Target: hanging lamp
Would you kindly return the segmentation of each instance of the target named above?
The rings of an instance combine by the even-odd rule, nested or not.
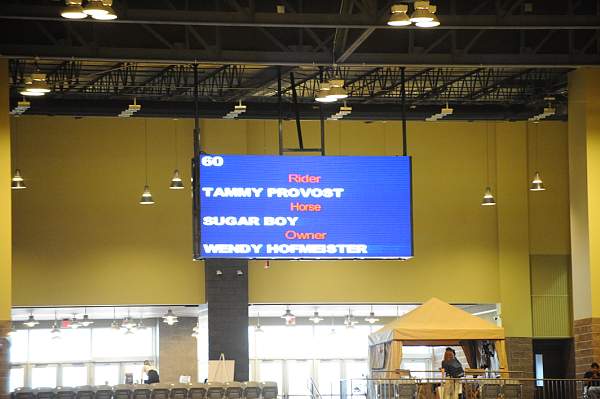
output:
[[[325,319],[321,317],[320,316],[318,311],[315,311],[313,314],[313,316],[309,318],[309,321],[313,322],[314,324],[318,324]]]
[[[391,6],[391,14],[390,18],[387,23],[390,26],[406,26],[411,25],[411,21],[407,13],[408,9],[408,5],[404,4],[396,4]]]
[[[82,5],[82,0],[65,0],[66,5],[61,12],[61,17],[68,19],[84,19],[89,15],[84,12]]]
[[[531,183],[529,190],[532,191],[545,191],[546,189],[543,182],[542,177],[541,179],[541,174],[538,169],[538,149],[539,145],[538,138],[538,124],[535,124],[534,153],[534,170],[535,168],[534,176]],[[527,126],[528,128],[528,123]]]
[[[183,181],[181,179],[178,167],[178,142],[177,121],[178,120],[174,119],[174,139],[175,161],[175,167],[172,179],[171,180],[169,188],[173,190],[179,190],[184,189]]]
[[[488,127],[489,123],[486,121],[486,171],[487,185],[485,189],[483,199],[481,205],[484,206],[495,206],[496,202],[494,197],[490,183],[489,159],[489,131]]]
[[[415,1],[414,5],[415,9],[413,13],[411,14],[410,21],[416,24],[421,23],[433,21],[434,16],[429,10],[430,5],[428,1]]]
[[[167,313],[163,316],[163,322],[171,326],[177,323],[178,321],[178,317],[173,313],[171,309],[168,309]]]
[[[432,15],[430,15],[432,19],[428,21],[424,21],[414,23],[418,27],[425,28],[429,28],[436,27],[440,25],[440,22],[438,18],[435,14],[438,8],[434,5],[429,5],[428,12]]]
[[[144,138],[145,142],[145,151],[144,155],[145,167],[145,182],[144,189],[139,202],[142,205],[151,205],[155,203],[152,196],[148,182],[148,141],[147,122],[147,118],[144,121],[145,134]]]
[[[31,313],[28,318],[23,324],[29,328],[32,328],[38,325],[40,323],[34,317],[32,313]]]

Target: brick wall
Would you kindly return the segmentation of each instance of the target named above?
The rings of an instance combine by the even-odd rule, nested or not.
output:
[[[584,373],[588,370],[591,363],[596,362],[600,363],[600,318],[587,318],[585,319],[575,320],[573,324],[573,330],[575,346],[575,358],[576,374],[577,378],[582,378]]]
[[[248,318],[248,263],[244,260],[225,259],[205,260],[205,284],[206,300],[208,304],[209,360],[218,360],[221,353],[224,353],[226,358],[235,360],[235,381],[247,381],[249,377]],[[243,275],[236,274],[239,269]],[[222,275],[217,275],[217,271],[221,271]]]
[[[193,382],[197,381],[198,370],[197,347],[196,339],[191,336],[193,329],[197,322],[197,318],[185,317],[178,317],[179,322],[171,326],[159,320],[159,369],[161,382],[170,383],[178,383],[180,375],[191,376]]]
[[[10,321],[0,321],[0,399],[5,399],[9,397],[9,380],[8,382],[9,374],[9,342],[7,338],[7,335],[10,329]]]
[[[534,378],[534,372],[533,339],[528,337],[506,337],[506,346],[509,369],[509,371],[516,371],[520,372],[513,375],[517,378],[521,377],[528,378]],[[534,398],[535,387],[533,383],[523,383],[523,393],[524,399]]]

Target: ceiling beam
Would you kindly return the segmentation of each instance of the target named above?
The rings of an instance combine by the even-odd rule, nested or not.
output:
[[[267,13],[250,14],[242,11],[234,12],[151,9],[129,9],[122,11],[118,19],[110,22],[110,24],[186,25],[191,26],[238,26],[262,28],[304,28],[327,29],[400,29],[383,23],[374,23],[373,16],[360,14],[289,13],[285,14]],[[496,15],[439,15],[442,24],[436,30],[541,30],[587,30],[600,28],[600,16],[592,15],[543,15],[529,14],[527,15],[509,15],[501,19]],[[1,3],[0,8],[0,20],[65,21],[59,16],[58,8],[52,7]],[[92,19],[66,21],[68,23],[83,24],[97,23],[106,24],[106,22]],[[410,29],[417,30],[423,29],[414,26],[400,28],[404,30]]]
[[[37,58],[63,60],[89,60],[127,62],[153,62],[179,64],[201,62],[221,64],[270,65],[295,66],[331,66],[331,54],[327,52],[234,51],[225,49],[217,55],[210,51],[202,50],[151,48],[128,48],[38,45],[0,44],[0,58]],[[472,52],[467,54],[435,53],[428,54],[386,53],[355,53],[345,62],[343,66],[441,66],[464,67],[481,66],[566,68],[573,68],[583,66],[597,66],[600,62],[600,54],[572,53],[545,53],[537,54],[499,53],[493,54]]]

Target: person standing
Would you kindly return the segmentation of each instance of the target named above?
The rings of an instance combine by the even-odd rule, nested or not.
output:
[[[456,358],[454,349],[448,347],[445,351],[441,367],[443,377],[449,377],[454,380],[446,380],[443,386],[443,399],[456,399],[462,396],[462,384],[460,380],[455,380],[464,377],[464,371],[461,363]]]
[[[587,384],[587,397],[590,399],[600,399],[600,365],[595,362],[591,364],[590,368],[584,375],[584,379],[588,380]]]

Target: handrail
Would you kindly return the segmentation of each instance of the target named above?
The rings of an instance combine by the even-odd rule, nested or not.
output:
[[[309,391],[310,389],[312,399],[322,399],[322,395],[321,395],[315,382],[313,378],[311,376],[309,379]]]

